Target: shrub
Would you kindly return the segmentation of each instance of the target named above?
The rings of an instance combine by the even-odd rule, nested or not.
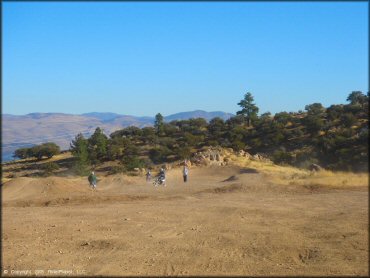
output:
[[[60,147],[54,143],[50,142],[46,143],[42,143],[44,144],[34,146],[30,148],[22,148],[18,149],[15,151],[13,156],[16,157],[23,159],[24,158],[34,157],[40,160],[44,157],[50,158],[60,153]]]
[[[272,161],[277,164],[291,164],[293,161],[293,155],[288,152],[282,151],[283,150],[278,150],[274,152],[272,156]]]
[[[60,153],[60,147],[54,143],[50,142],[48,143],[46,143],[32,147],[30,151],[33,157],[38,158],[36,159],[40,160],[45,156],[48,158],[50,158],[54,156],[55,155]]]
[[[151,160],[155,163],[159,163],[166,162],[166,160],[167,156],[171,155],[171,151],[166,147],[159,147],[157,148],[151,149],[149,152],[149,156]]]
[[[179,148],[177,152],[178,152],[178,154],[179,158],[184,159],[185,159],[189,158],[191,154],[191,150],[190,147],[186,146],[185,147]]]
[[[73,172],[78,175],[81,176],[85,176],[89,175],[90,171],[87,165],[79,162],[77,162],[77,164],[76,162],[72,168]]]
[[[357,119],[356,118],[353,114],[349,113],[345,113],[341,118],[341,122],[342,122],[344,126],[348,128],[352,126],[356,123]]]
[[[14,152],[13,157],[16,158],[24,159],[29,157],[30,151],[29,153],[30,148],[22,148],[18,149]]]
[[[136,156],[126,157],[128,156],[124,157],[122,161],[124,165],[124,167],[127,171],[131,171],[135,169],[136,168],[144,168],[145,166],[145,161]]]
[[[238,140],[236,140],[233,142],[232,143],[231,147],[236,151],[238,151],[244,149],[246,145],[244,145],[246,144]]]
[[[117,165],[119,166],[112,166],[110,170],[110,174],[114,174],[123,173],[126,171],[125,166],[121,165]]]
[[[44,175],[49,175],[53,173],[54,171],[59,170],[59,165],[54,162],[50,162],[43,164],[39,167],[43,170],[44,170]]]

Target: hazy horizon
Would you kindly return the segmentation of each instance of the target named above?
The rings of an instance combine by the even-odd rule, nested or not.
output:
[[[60,114],[77,115],[81,115],[94,113],[105,114],[115,114],[123,116],[127,116],[142,117],[154,118],[156,116],[154,115],[135,115],[122,113],[118,113],[106,111],[99,112],[97,111],[91,111],[89,112],[79,113],[79,114],[60,112],[32,112],[25,114],[2,113],[2,115],[22,116],[23,116],[31,114]],[[155,113],[160,113],[165,117],[170,116],[175,114],[184,113],[196,112],[201,111],[199,112],[214,113],[219,112],[223,113],[232,114],[237,114],[235,113],[224,111],[208,111],[201,109],[194,109],[196,110],[186,111],[178,111],[178,112],[166,115],[160,112]]]

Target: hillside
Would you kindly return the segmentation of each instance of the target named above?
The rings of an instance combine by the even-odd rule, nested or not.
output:
[[[80,118],[83,124],[88,124],[88,130],[72,134],[56,134],[54,139],[65,142],[61,149],[70,147],[76,158],[76,165],[81,171],[89,165],[95,166],[107,161],[118,162],[117,170],[122,172],[178,160],[191,159],[200,151],[208,147],[230,148],[234,151],[246,152],[253,155],[260,154],[278,164],[287,164],[306,169],[316,164],[327,169],[363,172],[368,171],[368,96],[354,90],[347,98],[348,104],[334,104],[326,108],[320,103],[313,103],[305,106],[305,111],[272,113],[257,114],[258,108],[253,102],[253,96],[249,93],[245,94],[244,100],[238,104],[243,108],[234,116],[223,114],[228,120],[216,116],[223,112],[208,113],[198,110],[192,112],[175,114],[164,118],[159,112],[154,120],[147,117],[124,116],[111,113],[90,113]],[[44,135],[48,126],[54,131],[66,129],[69,125],[64,114],[32,114],[27,116],[34,120],[27,128]],[[17,158],[35,157],[40,159],[44,156],[52,156],[47,146],[37,146],[17,150]],[[16,123],[19,117],[14,117],[12,121]],[[48,119],[47,123],[42,122],[43,118]],[[119,127],[126,124],[130,126],[123,128]],[[63,127],[56,129],[55,124]],[[215,117],[208,121],[206,117]],[[48,141],[56,141],[49,137]],[[13,144],[21,142],[12,141]],[[35,124],[41,125],[35,128]]]
[[[51,141],[56,143],[63,149],[68,149],[71,141],[79,132],[89,137],[99,125],[107,135],[119,129],[129,126],[143,127],[153,125],[154,117],[141,117],[117,114],[115,113],[105,113],[93,112],[80,115],[76,115],[59,113],[33,113],[22,116],[6,114],[2,114],[2,157],[3,161],[10,160],[14,151],[18,148],[23,147],[28,147],[33,145]],[[208,112],[197,110],[196,111],[179,113],[165,117],[165,121],[170,121],[174,119],[185,119],[198,117],[200,116],[208,120],[214,117],[218,116],[226,119],[232,116],[232,114],[221,112]]]

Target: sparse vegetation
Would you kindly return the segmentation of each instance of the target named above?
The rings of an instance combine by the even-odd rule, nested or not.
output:
[[[91,138],[84,138],[82,134],[77,135],[71,144],[71,151],[75,158],[75,170],[79,173],[86,173],[88,167],[94,167],[106,161],[118,161],[125,171],[130,171],[135,168],[141,168],[151,164],[158,164],[192,157],[193,153],[207,146],[231,148],[235,151],[244,150],[252,154],[263,153],[267,155],[277,164],[287,164],[305,168],[314,162],[327,169],[334,170],[367,171],[368,157],[368,96],[360,92],[352,92],[348,97],[349,104],[332,105],[326,109],[321,103],[315,103],[305,106],[306,111],[290,112],[285,111],[272,115],[268,112],[258,116],[258,108],[251,93],[248,92],[238,104],[243,108],[235,116],[225,121],[220,118],[215,118],[208,122],[201,118],[173,121],[166,123],[160,113],[156,115],[154,127],[148,127],[140,128],[132,126],[113,132],[108,138],[98,126]],[[13,156],[20,158],[35,157],[40,159],[44,156],[50,157],[60,151],[54,143],[48,143],[30,148],[17,149]]]
[[[43,174],[44,176],[48,176],[52,174],[54,172],[60,169],[59,168],[59,167],[57,163],[53,162],[48,162],[46,163],[41,165],[41,169],[43,170]]]
[[[35,158],[39,160],[40,160],[44,157],[50,158],[60,153],[60,147],[54,143],[53,142],[50,142],[46,143],[42,143],[44,144],[34,146],[30,148],[23,148],[17,149],[14,153],[13,157],[22,159],[29,158]]]

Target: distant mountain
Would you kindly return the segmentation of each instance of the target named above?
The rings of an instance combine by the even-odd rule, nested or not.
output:
[[[83,116],[91,117],[99,119],[103,121],[108,121],[113,120],[121,115],[119,115],[119,114],[107,112],[93,112],[89,113],[85,113],[80,115]]]
[[[173,120],[184,120],[192,118],[203,118],[207,120],[208,121],[216,117],[220,117],[224,120],[226,120],[235,115],[232,115],[234,114],[218,111],[212,112],[208,112],[201,110],[197,110],[193,111],[187,112],[182,112],[174,114],[164,117],[165,121],[169,122]]]
[[[68,149],[71,141],[79,132],[89,137],[99,125],[107,135],[117,130],[129,126],[145,127],[153,125],[154,121],[154,117],[141,117],[111,113],[92,112],[79,115],[59,113],[32,113],[25,115],[20,115],[2,114],[2,161],[10,160],[13,153],[17,148],[26,147],[47,142],[54,142],[59,145],[62,149]],[[208,112],[200,110],[182,112],[164,117],[165,122],[169,122],[173,120],[181,120],[201,117],[208,121],[216,116],[225,119],[231,118],[232,114],[219,111],[215,112]]]

